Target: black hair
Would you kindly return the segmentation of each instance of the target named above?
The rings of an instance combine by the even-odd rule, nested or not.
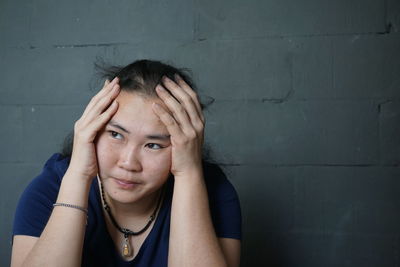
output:
[[[146,96],[157,97],[155,90],[156,84],[162,84],[162,77],[165,76],[176,82],[175,74],[179,75],[192,89],[196,91],[196,87],[189,75],[189,69],[180,69],[159,61],[151,60],[137,60],[125,66],[108,66],[103,63],[95,63],[95,67],[102,78],[107,79],[110,81],[116,77],[119,77],[119,85],[123,91],[140,93]]]
[[[157,97],[155,90],[156,84],[162,84],[162,80],[163,76],[166,76],[172,80],[176,81],[175,75],[178,74],[195,92],[197,89],[190,76],[188,69],[180,69],[160,61],[143,59],[135,61],[125,66],[117,66],[109,65],[99,60],[95,64],[95,68],[99,76],[110,81],[117,77],[119,78],[119,84],[122,91],[135,92],[145,95],[143,96]],[[62,148],[61,154],[65,157],[72,156],[73,136],[73,132],[70,132],[65,139]],[[210,154],[210,149],[206,146],[204,146],[203,153],[203,159],[208,162],[212,162]],[[206,106],[200,102],[202,109]]]

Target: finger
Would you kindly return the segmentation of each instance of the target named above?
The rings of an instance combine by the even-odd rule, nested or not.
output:
[[[167,130],[171,136],[172,137],[176,137],[178,138],[183,136],[184,135],[181,129],[178,124],[172,116],[160,105],[156,103],[153,103],[152,106],[153,110],[155,113],[160,119],[165,126],[166,126]]]
[[[111,82],[107,79],[104,84],[103,88],[94,96],[88,104],[83,114],[83,116],[85,116],[99,100],[103,98],[104,96],[105,95],[110,92],[119,81],[119,77],[115,77]]]
[[[187,113],[184,107],[169,93],[166,90],[163,86],[159,85],[156,86],[156,91],[158,95],[172,113],[174,118],[182,128],[184,131],[189,127],[191,123]]]
[[[88,105],[89,108],[93,105],[97,103],[103,96],[113,89],[116,84],[118,84],[120,78],[116,77],[110,82],[107,78],[106,81],[104,83],[103,87],[91,100]]]
[[[82,116],[82,119],[88,123],[89,123],[104,112],[110,105],[112,102],[118,95],[120,91],[120,88],[118,84],[115,84],[112,90],[110,91],[95,103],[91,105],[90,109],[87,109],[87,113]]]
[[[88,125],[92,130],[93,131],[97,132],[101,130],[105,125],[112,117],[116,112],[118,109],[118,102],[114,100],[110,106],[99,116]]]
[[[117,77],[115,77],[110,83],[107,79],[105,82],[103,87],[93,98],[93,102],[97,102],[100,99],[110,91],[114,88],[114,86],[118,84],[119,82],[119,78]]]
[[[197,125],[204,124],[204,118],[202,117],[202,113],[200,109],[200,114],[196,107],[195,101],[193,99],[183,88],[167,77],[164,78],[164,83],[170,91],[173,96],[183,105],[187,112],[193,125]]]
[[[178,74],[175,74],[174,76],[177,83],[192,99],[195,105],[200,118],[201,118],[203,122],[204,124],[204,118],[201,106],[198,95],[197,94]]]

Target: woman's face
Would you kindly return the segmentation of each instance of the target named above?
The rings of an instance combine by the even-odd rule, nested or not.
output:
[[[103,131],[99,132],[96,147],[99,169],[99,173],[105,190],[112,199],[121,203],[132,203],[149,196],[160,188],[165,182],[169,175],[171,164],[171,145],[168,131],[164,125],[159,119],[152,109],[152,103],[155,102],[164,106],[161,100],[157,98],[146,98],[136,93],[131,93],[122,91],[116,99],[119,105],[117,111],[105,127]]]

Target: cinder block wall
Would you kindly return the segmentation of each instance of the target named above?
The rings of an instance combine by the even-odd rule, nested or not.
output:
[[[0,173],[0,266],[9,266],[12,219],[19,195],[30,180],[39,173],[46,159],[59,149],[63,139],[100,84],[94,77],[93,62],[100,57],[112,63],[123,64],[139,58],[159,59],[192,69],[203,99],[215,101],[207,112],[207,138],[216,158],[225,168],[241,198],[244,228],[242,266],[363,266],[400,266],[400,2],[396,0],[337,0],[283,1],[279,0],[219,1],[200,0],[144,1],[23,1],[1,0],[0,5]]]

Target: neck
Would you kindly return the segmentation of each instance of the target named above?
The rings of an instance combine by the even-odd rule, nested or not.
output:
[[[156,207],[160,197],[161,189],[142,199],[139,200],[134,203],[121,203],[110,198],[106,192],[104,192],[105,196],[104,196],[106,201],[109,206],[114,217],[121,217],[130,218],[141,217],[145,216],[148,217],[155,212]]]

